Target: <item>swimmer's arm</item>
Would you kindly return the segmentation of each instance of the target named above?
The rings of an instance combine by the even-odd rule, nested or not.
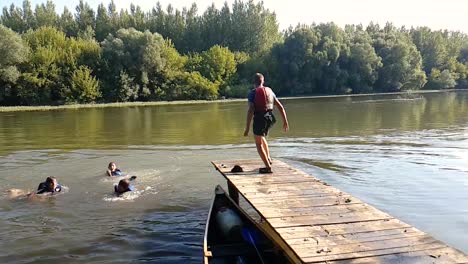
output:
[[[130,181],[132,181],[136,179],[138,177],[136,176],[131,176],[127,179]]]
[[[112,173],[110,169],[108,169],[107,172],[107,176],[112,176]]]

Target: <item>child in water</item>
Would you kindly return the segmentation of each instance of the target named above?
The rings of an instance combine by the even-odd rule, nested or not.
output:
[[[122,176],[122,173],[120,169],[118,169],[115,163],[116,162],[110,162],[108,166],[107,175],[110,176]]]

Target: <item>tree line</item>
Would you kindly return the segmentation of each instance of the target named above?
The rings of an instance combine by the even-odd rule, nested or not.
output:
[[[275,13],[265,8],[262,2],[236,0],[231,6],[226,3],[219,9],[213,4],[200,15],[195,2],[190,8],[174,9],[170,4],[164,9],[159,2],[148,13],[132,4],[129,9],[118,10],[113,0],[107,7],[100,4],[95,12],[88,3],[81,0],[72,14],[66,7],[59,15],[52,0],[37,6],[33,9],[29,0],[25,0],[21,7],[13,5],[4,7],[0,20],[0,105],[33,105],[102,102],[215,99],[220,98],[245,97],[251,86],[251,78],[254,72],[264,72],[268,83],[279,96],[292,96],[322,94],[349,94],[427,89],[468,88],[468,36],[461,32],[434,30],[424,27],[413,28],[397,27],[390,23],[383,26],[371,23],[366,27],[359,25],[348,25],[342,28],[333,23],[299,25],[280,31]]]

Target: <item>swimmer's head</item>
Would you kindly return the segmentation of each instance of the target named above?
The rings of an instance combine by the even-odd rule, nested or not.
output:
[[[48,176],[45,182],[47,187],[48,192],[49,191],[50,192],[54,192],[54,190],[58,187],[58,183],[56,178],[52,176],[49,177]]]
[[[133,191],[133,187],[130,184],[129,180],[127,179],[121,179],[118,184],[115,188],[115,192],[118,194],[122,194],[129,191]]]
[[[116,162],[110,162],[108,166],[108,169],[112,171],[114,171],[117,167],[115,163]]]

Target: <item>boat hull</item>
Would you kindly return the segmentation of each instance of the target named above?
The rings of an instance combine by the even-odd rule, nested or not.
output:
[[[204,264],[257,263],[269,263],[274,264],[279,263],[283,264],[290,263],[281,250],[268,236],[260,227],[259,229],[260,224],[256,222],[226,194],[226,192],[218,185],[215,190],[215,196],[211,204],[206,224],[204,240]]]

